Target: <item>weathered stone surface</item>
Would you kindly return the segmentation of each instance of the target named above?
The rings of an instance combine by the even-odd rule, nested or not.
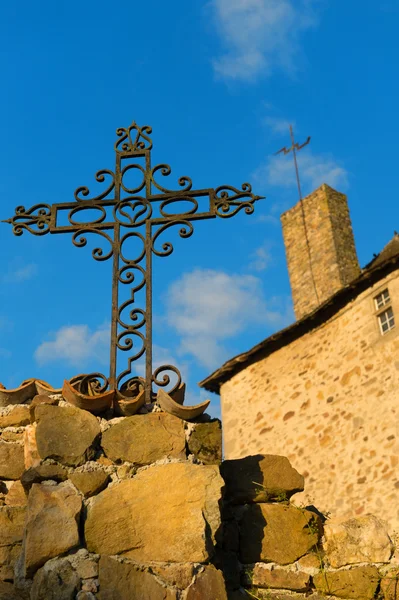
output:
[[[98,562],[91,557],[89,553],[86,548],[82,548],[73,553],[68,556],[68,560],[69,560],[81,579],[88,579],[98,577]]]
[[[22,406],[17,405],[16,407],[11,410],[8,414],[1,416],[0,414],[0,428],[12,427],[16,427],[28,425],[30,421],[29,418],[29,408],[26,406],[20,405]]]
[[[34,397],[29,407],[29,416],[31,424],[36,421],[35,412],[36,407],[42,404],[54,405],[58,405],[58,400],[54,398],[50,398],[50,397],[44,394],[39,394]]]
[[[206,566],[203,571],[198,574],[193,584],[188,588],[187,593],[186,600],[203,600],[206,598],[216,600],[227,600],[227,595],[223,575],[223,573],[212,566]]]
[[[188,444],[189,452],[195,455],[196,458],[206,464],[220,464],[222,460],[222,432],[220,420],[216,420],[206,423],[197,423],[189,439]]]
[[[223,483],[216,466],[201,466],[188,463],[168,463],[141,471],[132,479],[126,480],[115,486],[111,486],[91,500],[85,525],[85,535],[87,547],[92,552],[111,555],[120,554],[142,562],[203,562],[209,559],[215,534],[220,524],[219,502]]]
[[[395,568],[386,573],[381,581],[381,591],[383,595],[384,600],[399,600],[399,568]]]
[[[5,504],[11,506],[26,506],[27,502],[27,497],[24,489],[20,481],[15,481],[11,486],[5,499]]]
[[[11,546],[6,546],[0,547],[0,580],[5,581],[13,581],[14,577],[14,567],[21,553],[21,543],[18,543]]]
[[[185,458],[185,437],[183,421],[166,413],[151,413],[144,415],[138,415],[126,418],[104,432],[102,439],[102,446],[107,457],[115,461],[126,461],[141,465],[150,464],[164,457],[177,458]]]
[[[81,591],[77,594],[76,599],[77,600],[96,600],[96,597],[93,593],[84,591]]]
[[[30,596],[31,600],[75,600],[80,587],[80,578],[67,559],[59,559],[54,561],[50,561],[42,568],[37,572],[34,578]]]
[[[37,448],[42,459],[51,458],[63,464],[74,466],[79,466],[94,456],[93,445],[96,439],[100,434],[100,427],[97,418],[88,412],[72,406],[52,406],[43,404],[36,407],[35,414],[37,422],[36,437]]]
[[[173,563],[167,564],[158,563],[154,565],[151,565],[150,570],[164,581],[168,586],[175,586],[181,590],[183,590],[191,584],[193,577],[197,570],[197,567],[191,563]]]
[[[40,483],[44,481],[53,480],[59,482],[65,481],[68,477],[66,469],[59,465],[43,464],[28,469],[21,475],[21,482],[25,490],[29,491],[31,487],[34,483]]]
[[[147,571],[140,570],[137,566],[128,563],[123,564],[109,557],[103,556],[100,558],[99,569],[100,591],[96,596],[100,600],[177,600],[176,592],[163,587],[159,581]]]
[[[0,582],[0,600],[22,600],[22,598],[14,588],[12,584],[3,582]]]
[[[38,451],[36,441],[36,423],[32,425],[29,425],[25,428],[23,436],[24,446],[24,457],[25,469],[38,466],[41,462],[41,458]]]
[[[4,430],[0,432],[0,439],[1,441],[10,442],[23,442],[24,435],[23,431],[18,432],[10,430]]]
[[[57,556],[79,545],[78,522],[82,504],[81,498],[70,484],[50,485],[43,485],[33,484],[29,495],[24,543],[24,567],[28,578],[48,560]]]
[[[69,477],[72,482],[79,491],[86,497],[90,497],[102,491],[107,485],[109,481],[109,475],[101,470],[96,470],[94,471],[76,472],[72,473]]]
[[[313,577],[314,584],[317,589],[326,594],[334,595],[340,598],[362,600],[373,600],[380,580],[378,569],[374,566],[364,566],[362,567],[356,567],[352,569],[332,572],[324,571]]]
[[[6,546],[11,546],[22,542],[25,517],[25,508],[19,507],[4,506],[0,508],[0,548]]]
[[[283,500],[289,499],[293,494],[304,490],[304,478],[291,465],[286,457],[274,455],[256,455],[246,457],[242,459],[224,461],[221,466],[221,473],[226,483],[225,495],[227,500],[236,504],[251,502],[259,503],[266,502],[272,499]]]
[[[309,588],[310,580],[310,575],[303,572],[287,570],[280,568],[273,567],[269,568],[263,563],[259,563],[247,568],[243,568],[243,584],[250,585],[263,588],[286,589],[299,592],[305,591]]]
[[[393,550],[393,546],[387,531],[387,527],[385,522],[373,515],[366,515],[347,520],[337,519],[332,519],[328,520],[324,527],[325,542],[324,547],[328,561],[332,567],[337,568],[347,565],[366,562],[388,562]]]
[[[2,479],[15,480],[20,478],[24,470],[24,448],[21,444],[17,443],[0,441],[0,478]]]
[[[282,565],[292,563],[308,552],[319,541],[319,533],[320,521],[318,516],[309,511],[291,506],[276,504],[253,504],[247,506],[243,512],[240,524],[240,544],[241,562],[245,564],[260,562],[276,562]]]

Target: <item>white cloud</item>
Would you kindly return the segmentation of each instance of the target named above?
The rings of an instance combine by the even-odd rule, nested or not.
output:
[[[264,244],[257,248],[251,256],[252,260],[248,265],[249,269],[259,272],[263,271],[271,264],[272,260],[272,255],[270,251],[270,243],[265,242]]]
[[[53,340],[42,342],[36,350],[34,354],[36,361],[41,365],[51,362],[62,360],[70,365],[78,367],[82,367],[90,361],[95,360],[102,364],[107,364],[109,358],[110,324],[105,324],[92,331],[87,325],[74,325],[61,327],[58,331],[53,334]]]
[[[211,0],[210,4],[221,40],[226,50],[224,54],[213,61],[214,71],[218,77],[226,79],[251,81],[256,79],[260,74],[269,75],[276,67],[292,72],[296,70],[298,58],[301,54],[299,41],[302,33],[310,28],[315,26],[317,22],[313,8],[314,0]]]
[[[309,193],[325,182],[332,187],[342,189],[348,187],[348,171],[342,166],[332,157],[328,155],[315,154],[309,149],[300,151],[297,155],[298,165],[302,190],[304,194]],[[286,155],[281,154],[271,157],[253,173],[253,177],[258,183],[263,185],[267,183],[274,186],[290,188],[296,186],[296,178],[292,155]]]
[[[235,336],[247,328],[255,325],[266,326],[281,326],[286,323],[287,314],[285,306],[281,312],[272,302],[267,302],[264,298],[260,279],[251,275],[231,275],[222,271],[206,269],[197,269],[183,275],[169,287],[167,294],[167,322],[180,336],[180,353],[193,356],[204,366],[210,369],[216,367],[228,357],[229,353],[224,344],[226,340]]]
[[[295,121],[289,121],[283,118],[277,117],[268,116],[263,119],[263,123],[272,130],[273,133],[284,134],[289,135],[289,129],[291,124],[295,129]]]
[[[38,272],[38,268],[36,264],[31,263],[17,268],[10,267],[9,271],[3,276],[2,281],[5,283],[19,283],[33,278]]]

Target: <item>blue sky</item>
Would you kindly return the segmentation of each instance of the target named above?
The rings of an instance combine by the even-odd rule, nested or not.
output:
[[[153,163],[170,163],[174,176],[189,175],[197,188],[251,182],[255,192],[266,196],[253,215],[198,223],[190,240],[177,240],[172,257],[154,260],[155,353],[158,360],[172,360],[181,366],[188,383],[190,402],[205,398],[195,384],[233,355],[245,350],[293,320],[279,214],[298,201],[291,158],[271,155],[289,142],[288,123],[293,123],[300,143],[311,135],[311,143],[299,159],[304,194],[325,182],[348,195],[360,263],[364,266],[388,241],[398,227],[397,154],[398,58],[399,5],[397,1],[291,0],[130,1],[74,0],[3,3],[0,9],[0,61],[3,86],[0,98],[0,220],[13,216],[16,205],[73,201],[73,190],[82,185],[93,186],[95,171],[113,167],[115,130],[135,121],[153,126]],[[94,262],[88,249],[75,249],[69,235],[14,238],[8,225],[0,226],[0,381],[9,388],[34,375],[57,386],[78,372],[107,371],[111,264]],[[213,414],[218,414],[218,398],[213,396]]]

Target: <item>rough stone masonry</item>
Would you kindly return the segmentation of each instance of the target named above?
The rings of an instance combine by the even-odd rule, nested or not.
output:
[[[0,600],[232,600],[262,598],[318,600],[322,597],[399,600],[399,564],[395,546],[380,515],[368,515],[341,522],[326,520],[316,509],[299,506],[290,498],[304,489],[304,479],[283,456],[255,455],[242,459],[221,461],[221,423],[206,416],[190,424],[155,407],[153,412],[118,418],[106,413],[98,417],[68,404],[62,396],[38,397],[21,405],[4,407],[0,413]]]

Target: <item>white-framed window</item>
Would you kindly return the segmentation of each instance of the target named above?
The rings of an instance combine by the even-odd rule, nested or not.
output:
[[[374,303],[376,311],[376,315],[379,325],[381,335],[385,335],[387,333],[395,327],[395,319],[393,311],[391,304],[391,300],[388,288],[386,288],[374,297]]]
[[[395,321],[394,314],[392,308],[393,307],[388,307],[388,308],[378,315],[379,324],[380,326],[380,330],[383,335],[395,327]]]
[[[375,306],[377,310],[391,303],[389,292],[387,288],[379,294],[374,298]]]

